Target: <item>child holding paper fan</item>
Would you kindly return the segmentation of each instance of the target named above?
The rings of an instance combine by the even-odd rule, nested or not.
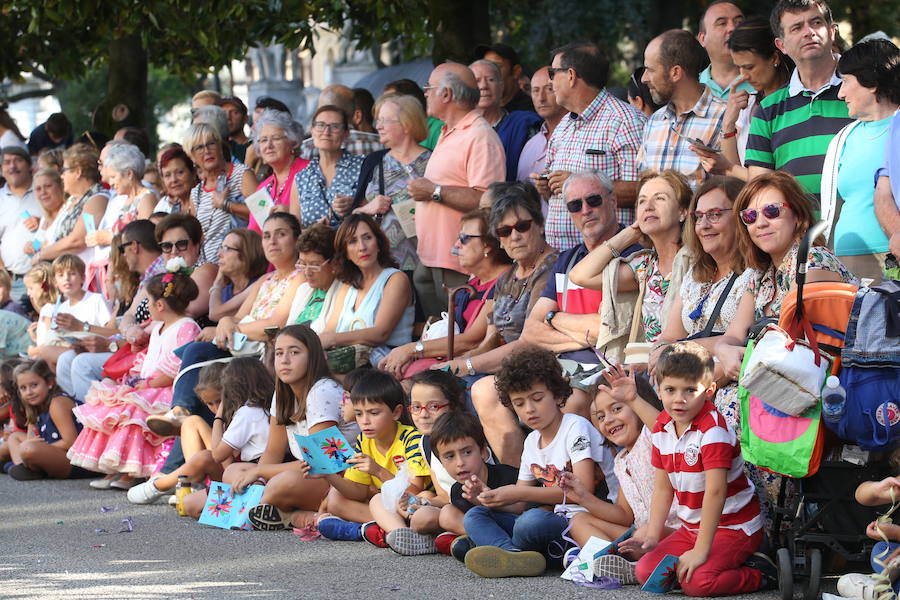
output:
[[[108,379],[93,383],[86,396],[85,403],[74,410],[85,427],[67,454],[74,465],[109,474],[115,480],[110,486],[119,489],[131,489],[135,479],[149,477],[156,466],[159,452],[166,439],[150,431],[146,424],[148,415],[165,413],[171,405],[173,382],[182,361],[173,351],[194,339],[200,330],[196,323],[186,315],[187,307],[198,296],[199,291],[183,262],[173,260],[166,266],[173,271],[153,276],[146,285],[152,322],[149,345],[137,358],[130,372],[118,382]]]
[[[220,482],[225,468],[237,460],[247,463],[256,463],[266,448],[269,430],[269,418],[268,409],[274,389],[274,382],[263,364],[258,359],[251,357],[239,357],[229,362],[222,372],[222,400],[216,410],[212,428],[210,448],[193,454],[184,465],[171,473],[152,478],[128,491],[128,500],[137,504],[152,504],[175,488],[180,476],[187,476],[191,482],[203,482],[206,478]]]
[[[291,325],[280,330],[274,341],[275,396],[270,410],[268,443],[257,464],[244,462],[232,464],[223,474],[223,482],[232,485],[234,492],[241,493],[251,484],[262,483],[265,488],[260,504],[250,509],[249,518],[255,529],[276,530],[292,526],[302,527],[311,523],[328,491],[328,484],[320,479],[307,478],[303,470],[302,453],[294,435],[308,435],[335,426],[351,441],[358,431],[354,422],[347,423],[341,418],[340,407],[343,389],[332,377],[318,335],[306,325]],[[286,454],[296,459],[285,462]]]
[[[321,516],[317,523],[319,531],[325,538],[360,542],[363,530],[374,522],[372,505],[376,502],[376,490],[380,491],[384,483],[394,478],[403,467],[407,470],[409,481],[406,492],[416,495],[430,487],[430,471],[420,451],[421,432],[409,424],[405,406],[405,394],[401,385],[393,376],[383,371],[371,370],[356,382],[351,391],[351,401],[361,433],[357,439],[359,451],[348,461],[353,465],[342,474],[314,475],[323,478],[333,487],[328,496],[328,514]],[[386,540],[389,545],[392,540],[389,533]]]

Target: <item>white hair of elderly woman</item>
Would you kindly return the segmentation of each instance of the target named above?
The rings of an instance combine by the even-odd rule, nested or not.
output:
[[[132,171],[135,179],[140,180],[144,175],[146,167],[146,159],[139,149],[135,146],[128,143],[122,144],[110,144],[108,148],[106,156],[103,162],[104,166],[123,174]]]
[[[272,109],[266,109],[256,120],[253,127],[253,139],[254,147],[258,155],[260,154],[259,144],[258,140],[263,127],[267,125],[282,130],[284,134],[289,140],[291,148],[294,149],[299,146],[303,138],[303,128],[298,122],[294,121],[289,113]]]

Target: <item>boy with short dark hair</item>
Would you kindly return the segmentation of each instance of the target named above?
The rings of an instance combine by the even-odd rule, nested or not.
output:
[[[665,410],[659,416],[652,432],[652,463],[656,470],[650,520],[642,546],[647,553],[638,562],[635,572],[639,581],[644,584],[665,555],[678,556],[677,575],[684,593],[690,596],[714,596],[738,594],[756,591],[773,583],[775,571],[773,563],[757,551],[763,540],[763,521],[754,488],[746,475],[737,437],[714,406],[715,384],[713,380],[714,362],[709,352],[696,342],[678,342],[665,348],[658,359],[656,373],[659,395]],[[677,513],[682,526],[663,540],[659,539],[674,496],[677,500]],[[750,556],[759,569],[744,564]]]

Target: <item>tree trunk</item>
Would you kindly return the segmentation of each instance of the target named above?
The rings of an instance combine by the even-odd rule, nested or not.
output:
[[[148,68],[147,55],[137,34],[113,40],[109,47],[109,69],[106,98],[98,105],[93,116],[93,127],[112,137],[118,129],[126,126],[147,127],[148,121],[147,91],[148,83]]]
[[[489,3],[484,0],[455,0],[450,2],[443,0],[431,0],[430,5],[431,16],[430,21],[433,27],[434,43],[432,54],[433,63],[437,65],[451,59],[466,64],[472,61],[474,46],[484,43],[491,43],[489,20]]]

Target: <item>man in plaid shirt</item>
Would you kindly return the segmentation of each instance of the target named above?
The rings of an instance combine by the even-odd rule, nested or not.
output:
[[[645,72],[641,80],[648,85],[654,102],[663,106],[650,117],[644,129],[643,139],[638,157],[638,168],[642,171],[648,169],[658,170],[673,169],[687,176],[693,188],[705,177],[697,154],[689,149],[695,138],[707,146],[718,147],[726,103],[713,95],[709,88],[699,82],[699,73],[709,61],[706,52],[690,32],[683,30],[669,30],[652,40],[645,50]]]
[[[549,74],[558,103],[569,112],[556,128],[549,142],[545,174],[535,173],[532,177],[544,197],[549,197],[549,210],[545,229],[547,242],[557,249],[565,250],[582,243],[582,238],[565,207],[561,186],[572,172],[595,170],[603,173],[614,182],[618,222],[629,224],[634,220],[633,206],[636,195],[636,157],[646,116],[625,102],[618,100],[605,90],[609,69],[608,60],[596,45],[584,42],[575,42],[555,50]]]

